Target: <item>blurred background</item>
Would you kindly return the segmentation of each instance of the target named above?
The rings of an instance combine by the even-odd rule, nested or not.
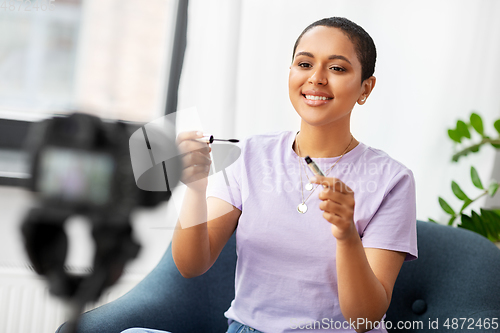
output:
[[[250,135],[279,130],[299,130],[299,119],[288,98],[287,78],[295,39],[308,24],[323,17],[344,16],[364,27],[377,45],[376,87],[365,105],[355,107],[352,118],[352,133],[359,141],[384,151],[414,171],[417,188],[417,218],[426,221],[429,217],[444,222],[448,219],[437,203],[440,195],[457,208],[461,205],[450,189],[450,181],[455,179],[466,193],[475,193],[468,171],[473,164],[483,180],[500,179],[500,158],[490,146],[456,163],[451,162],[454,146],[447,136],[447,129],[454,127],[458,118],[466,121],[473,110],[483,117],[485,132],[494,133],[492,122],[500,117],[500,2],[493,0],[442,0],[438,1],[356,0],[222,0],[212,1],[190,0],[188,10],[187,46],[178,94],[178,110],[196,107],[198,120],[178,118],[178,128],[197,127],[216,136],[242,139]],[[53,332],[65,317],[64,306],[49,297],[42,281],[30,269],[18,231],[20,221],[33,197],[17,184],[29,176],[22,141],[26,134],[26,124],[58,114],[79,110],[105,118],[147,123],[164,116],[178,0],[151,0],[144,2],[125,0],[72,0],[14,1],[0,0],[0,332]],[[130,264],[120,282],[104,296],[102,302],[115,298],[130,288],[154,267],[169,243],[176,220],[176,208],[171,201],[151,210],[143,209],[135,211],[133,225],[135,234],[143,246],[139,259]],[[76,217],[68,223],[68,233],[72,242],[67,265],[79,270],[89,265],[92,245],[89,237],[80,237],[91,232],[81,217]],[[483,198],[474,207],[500,207],[498,194],[494,199]]]

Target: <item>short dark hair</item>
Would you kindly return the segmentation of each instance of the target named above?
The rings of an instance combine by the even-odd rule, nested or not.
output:
[[[359,61],[360,61],[362,68],[362,82],[373,75],[375,69],[376,55],[376,48],[372,38],[364,29],[355,23],[343,17],[331,17],[319,20],[311,24],[302,31],[295,43],[293,51],[292,62],[294,57],[296,49],[303,35],[316,26],[323,26],[337,28],[341,30],[349,38],[353,44]]]

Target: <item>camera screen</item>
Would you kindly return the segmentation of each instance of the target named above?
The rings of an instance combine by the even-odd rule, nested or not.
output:
[[[68,148],[51,147],[43,149],[40,155],[40,159],[37,186],[37,190],[45,197],[70,203],[80,203],[98,205],[103,205],[107,203],[110,198],[114,165],[113,157],[108,154]]]

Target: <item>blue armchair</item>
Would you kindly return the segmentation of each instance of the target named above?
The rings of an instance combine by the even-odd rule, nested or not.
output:
[[[490,325],[489,332],[500,332],[500,250],[485,238],[467,230],[418,221],[417,225],[419,256],[418,260],[404,263],[395,285],[391,305],[387,313],[386,321],[393,325],[389,331],[417,332],[421,331],[444,332],[459,331],[465,317],[464,329],[471,324],[484,323],[486,318]],[[177,333],[221,333],[227,330],[227,320],[223,315],[234,296],[234,275],[236,259],[235,246],[234,234],[223,250],[213,267],[204,275],[190,279],[182,278],[173,261],[170,246],[154,270],[132,290],[118,299],[82,315],[78,332],[87,333],[117,333],[131,327],[144,327],[165,330]],[[56,332],[63,333],[68,329],[64,323]],[[472,326],[477,331],[482,331],[476,326]]]

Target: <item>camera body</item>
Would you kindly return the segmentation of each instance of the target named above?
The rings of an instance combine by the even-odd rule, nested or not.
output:
[[[68,116],[54,117],[33,125],[27,140],[27,147],[31,160],[31,177],[27,187],[37,194],[41,205],[48,208],[52,207],[73,213],[91,216],[108,215],[117,219],[128,215],[132,209],[138,206],[152,207],[170,198],[171,192],[150,192],[139,189],[135,184],[128,144],[130,135],[140,126],[123,122],[106,122],[95,116],[79,113],[74,113]]]

